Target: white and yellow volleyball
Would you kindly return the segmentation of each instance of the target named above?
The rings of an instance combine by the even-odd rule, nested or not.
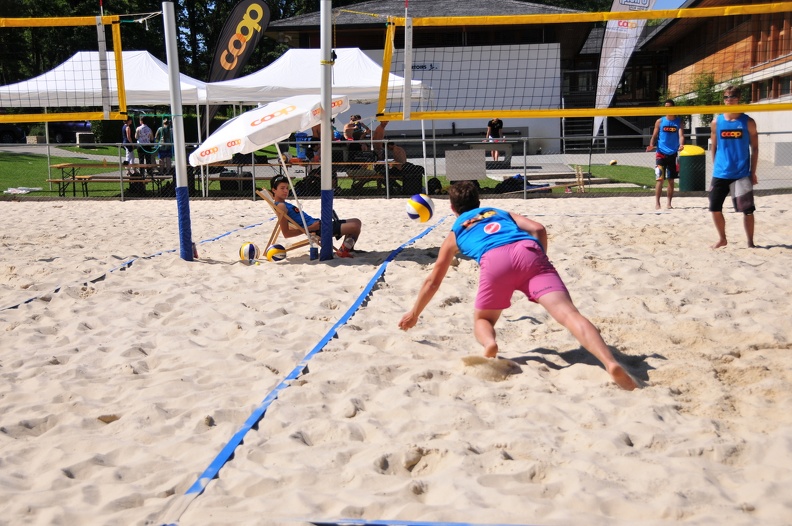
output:
[[[244,242],[241,246],[239,250],[239,256],[241,261],[248,263],[252,262],[259,258],[260,254],[259,249],[254,243],[248,242]]]
[[[432,200],[427,194],[416,194],[410,197],[406,205],[406,210],[409,218],[417,222],[422,223],[429,221],[432,218],[434,210],[434,205]]]
[[[266,253],[266,259],[269,261],[280,261],[286,259],[287,253],[285,247],[279,244],[275,244],[268,247]]]

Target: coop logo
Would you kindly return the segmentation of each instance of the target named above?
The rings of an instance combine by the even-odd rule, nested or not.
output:
[[[255,120],[250,123],[252,127],[258,126],[267,122],[273,119],[280,117],[285,116],[297,109],[295,105],[291,105],[280,109],[272,113]]]
[[[618,20],[617,23],[617,27],[621,29],[634,29],[638,27],[638,23],[634,21],[630,20],[631,21],[623,20]]]
[[[204,150],[200,152],[200,156],[203,157],[217,153],[219,149],[218,147],[212,147],[212,148],[205,150]]]
[[[242,140],[241,139],[237,139],[232,141],[227,142],[226,146],[230,148],[241,144],[242,142]]]
[[[728,130],[726,131],[721,131],[720,136],[721,138],[728,139],[739,139],[743,137],[743,133],[742,130]]]
[[[663,129],[664,132],[674,133],[678,132],[678,127],[674,126],[664,126]]]
[[[648,9],[649,7],[650,0],[620,0],[619,4],[633,8],[637,8]]]
[[[500,223],[488,223],[490,224],[485,225],[484,230],[485,233],[490,234],[495,234],[500,231],[501,227]]]
[[[331,102],[331,110],[338,107],[342,106],[344,102],[343,99],[336,99]],[[313,117],[319,116],[321,114],[322,110],[321,108],[315,108],[311,113]]]
[[[252,3],[247,9],[242,19],[236,26],[236,32],[232,35],[228,41],[226,50],[222,52],[219,58],[219,62],[222,68],[229,71],[234,70],[237,65],[237,59],[245,50],[248,43],[256,34],[261,32],[261,22],[264,18],[264,9],[259,3]]]

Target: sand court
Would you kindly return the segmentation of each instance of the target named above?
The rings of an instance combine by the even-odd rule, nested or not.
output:
[[[648,198],[494,200],[489,204],[523,213],[548,226],[550,255],[581,311],[600,329],[607,345],[643,386],[632,393],[619,390],[599,364],[538,306],[517,295],[497,325],[501,356],[517,365],[495,379],[472,373],[463,360],[480,352],[470,327],[478,271],[473,261],[459,260],[415,328],[402,333],[396,323],[414,299],[451,224],[447,200],[436,199],[435,228],[393,257],[359,308],[296,381],[283,390],[219,474],[181,516],[181,524],[279,524],[343,518],[493,524],[674,524],[783,524],[792,521],[792,502],[786,490],[792,480],[792,392],[789,222],[792,197],[781,195],[757,197],[756,250],[745,249],[740,215],[726,213],[729,246],[716,252],[708,248],[716,235],[703,198],[675,198],[675,209],[656,212]],[[192,227],[201,260],[189,263],[179,260],[175,202],[3,202],[0,216],[3,256],[0,271],[0,512],[12,524],[158,524],[255,409],[357,300],[391,252],[427,228],[406,219],[403,200],[336,200],[338,215],[363,219],[362,253],[352,260],[309,262],[307,250],[291,253],[285,262],[246,266],[236,260],[243,241],[263,243],[271,228],[269,209],[251,201],[191,201]],[[318,201],[308,201],[305,209],[318,216]]]

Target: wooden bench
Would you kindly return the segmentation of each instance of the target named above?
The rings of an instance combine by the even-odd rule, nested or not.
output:
[[[64,197],[69,186],[72,186],[73,196],[75,196],[78,183],[81,188],[82,196],[88,196],[88,189],[89,183],[119,183],[123,198],[123,184],[132,182],[154,183],[159,190],[163,179],[170,179],[170,176],[149,176],[145,178],[138,178],[128,175],[128,171],[142,168],[151,170],[160,166],[152,163],[141,164],[137,163],[126,165],[117,163],[79,162],[72,163],[58,163],[49,166],[60,171],[62,175],[58,178],[49,178],[46,182],[57,184],[59,196]],[[99,174],[92,174],[78,175],[78,170],[97,170]],[[114,177],[106,174],[118,170],[118,176]]]

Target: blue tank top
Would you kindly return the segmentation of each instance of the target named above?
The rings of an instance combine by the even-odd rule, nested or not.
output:
[[[532,240],[539,243],[537,239],[518,227],[508,212],[494,208],[479,208],[465,212],[459,216],[452,227],[459,250],[465,255],[474,259],[480,263],[481,258],[487,251],[522,240]]]
[[[750,154],[750,139],[748,131],[748,118],[747,114],[741,114],[738,118],[732,121],[727,120],[722,114],[717,117],[716,137],[717,145],[713,168],[713,177],[730,180],[734,180],[750,176]]]
[[[664,155],[669,155],[677,153],[680,145],[679,138],[679,130],[681,126],[681,122],[678,117],[672,120],[668,120],[665,116],[661,118],[659,134],[657,146],[657,150]]]
[[[286,207],[287,212],[287,216],[294,221],[299,225],[303,225],[302,219],[299,208],[297,206],[287,202],[277,202],[276,200],[275,205],[278,206],[283,203]],[[310,227],[312,225],[318,221],[318,220],[306,213],[304,213],[305,221],[306,225]]]

